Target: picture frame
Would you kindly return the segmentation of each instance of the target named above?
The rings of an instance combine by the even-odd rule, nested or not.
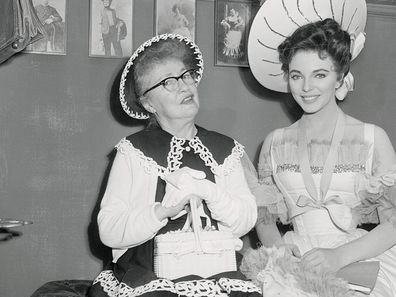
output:
[[[196,29],[196,0],[155,0],[155,8],[154,29],[155,35],[167,33],[174,33],[182,35],[187,37],[194,41],[195,41]]]
[[[32,3],[36,11],[38,17],[42,23],[46,32],[46,36],[44,36],[40,39],[28,45],[22,52],[37,54],[60,55],[66,55],[67,49],[67,0],[32,0]]]
[[[396,0],[367,0],[367,6],[368,14],[370,15],[374,15],[387,17],[391,17],[395,18],[396,16]]]
[[[215,9],[215,66],[226,66],[249,67],[247,53],[247,43],[249,32],[253,19],[260,7],[260,2],[256,0],[216,0]]]
[[[122,58],[131,56],[133,52],[133,0],[119,0],[115,1],[109,0],[90,0],[89,33],[89,57],[116,58]]]

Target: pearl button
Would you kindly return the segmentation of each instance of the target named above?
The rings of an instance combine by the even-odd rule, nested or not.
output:
[[[188,152],[192,149],[189,147],[187,147],[185,148],[186,152]]]

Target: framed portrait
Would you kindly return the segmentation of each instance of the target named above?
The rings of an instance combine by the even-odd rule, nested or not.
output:
[[[247,46],[248,35],[252,21],[257,12],[260,7],[259,1],[239,0],[216,0],[215,11],[215,66],[231,66],[248,67]]]
[[[89,37],[89,56],[94,57],[117,58],[128,57],[132,55],[133,38],[132,34],[133,16],[133,0],[118,0],[114,1],[110,0],[90,0]]]
[[[396,0],[366,0],[367,4],[368,12],[368,14],[383,16],[396,17]]]
[[[64,55],[66,54],[67,26],[67,9],[66,0],[33,0],[32,2],[38,17],[43,25],[46,33],[44,37],[27,46],[22,52],[41,54]]]
[[[172,33],[176,33],[187,37],[195,41],[196,24],[196,20],[195,16],[196,10],[196,0],[155,0],[155,25],[154,23],[155,30],[155,34]]]

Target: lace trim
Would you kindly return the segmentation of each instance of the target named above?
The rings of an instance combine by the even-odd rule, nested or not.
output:
[[[127,150],[131,150],[134,154],[136,154],[140,161],[140,164],[144,169],[146,173],[151,174],[155,173],[161,177],[163,177],[165,174],[166,169],[162,166],[158,165],[156,161],[150,157],[145,156],[143,152],[140,150],[134,147],[130,141],[125,138],[124,138],[120,140],[120,142],[116,145],[116,149],[122,153],[126,153]]]
[[[111,270],[105,270],[100,273],[98,277],[94,280],[93,284],[99,283],[107,294],[111,297],[129,297],[140,296],[149,292],[162,291],[166,291],[174,293],[179,296],[196,297],[227,297],[232,291],[249,292],[257,292],[261,294],[261,290],[251,282],[237,279],[221,278],[217,283],[215,280],[207,279],[180,282],[174,283],[173,281],[166,279],[156,279],[144,285],[133,288],[126,284],[118,281]]]
[[[236,165],[240,160],[243,156],[245,152],[244,150],[244,146],[239,143],[235,140],[234,141],[235,146],[233,147],[232,152],[225,160],[223,164],[218,166],[223,170],[224,174],[225,175],[229,175],[234,169]]]
[[[196,154],[199,154],[200,158],[204,161],[205,165],[206,166],[210,167],[211,170],[213,174],[217,174],[217,169],[219,166],[218,164],[213,157],[212,153],[210,152],[206,146],[204,146],[200,139],[197,137],[195,137],[189,141],[189,146],[193,149]]]
[[[100,284],[103,289],[105,293],[106,292],[109,297],[116,297],[118,293],[119,282],[115,277],[112,270],[104,270],[99,274],[93,282],[93,285],[97,283],[101,283]]]
[[[186,140],[175,137],[172,137],[170,147],[170,151],[168,152],[167,161],[167,166],[168,172],[172,172],[176,170],[180,167],[182,163],[179,161],[182,159],[183,155],[183,151],[187,149],[182,146],[185,144]]]
[[[237,279],[222,278],[218,281],[220,285],[229,295],[232,291],[246,292],[253,293],[251,292],[256,292],[260,294],[262,293],[260,288],[250,281],[246,281]]]
[[[222,173],[226,175],[230,174],[244,153],[244,148],[241,144],[234,140],[234,146],[230,155],[224,160],[223,164],[218,164],[209,150],[201,141],[197,136],[188,141],[173,136],[171,140],[170,147],[167,158],[167,167],[160,166],[155,160],[150,157],[145,156],[142,151],[134,147],[132,143],[125,138],[121,139],[119,143],[116,145],[116,149],[122,153],[124,153],[128,150],[132,151],[137,156],[140,161],[140,165],[144,168],[145,172],[149,174],[157,174],[163,179],[167,173],[176,171],[182,165],[181,160],[183,156],[183,151],[188,151],[192,148],[197,155],[204,161],[205,165],[209,167],[214,175],[218,175]],[[187,141],[188,147],[183,147]]]
[[[222,297],[226,297],[229,295],[225,293],[215,280],[201,279],[203,280],[192,281],[180,282],[175,284],[176,290],[178,294],[182,296],[195,297],[215,297],[217,296]]]
[[[147,284],[134,288],[131,287],[124,283],[121,283],[118,296],[116,297],[129,297],[140,296],[147,293],[151,292],[160,291],[168,291],[173,293],[177,293],[176,288],[175,290],[174,284],[171,280],[163,279],[158,279],[152,281]]]
[[[336,173],[354,172],[359,173],[365,172],[365,165],[363,164],[338,164],[337,166],[336,164],[333,172]],[[298,164],[284,164],[280,165],[277,165],[277,167],[276,172],[279,173],[287,171],[292,172],[301,172],[300,165]],[[322,174],[323,172],[323,166],[311,166],[311,170],[313,174]]]

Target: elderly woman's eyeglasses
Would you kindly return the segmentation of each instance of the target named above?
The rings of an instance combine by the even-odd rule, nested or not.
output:
[[[194,69],[190,69],[183,72],[180,76],[174,77],[167,77],[144,92],[142,95],[143,96],[149,92],[150,91],[162,85],[165,89],[171,92],[176,92],[179,88],[179,81],[181,78],[183,82],[187,85],[192,85],[196,82],[197,74],[195,70]]]

